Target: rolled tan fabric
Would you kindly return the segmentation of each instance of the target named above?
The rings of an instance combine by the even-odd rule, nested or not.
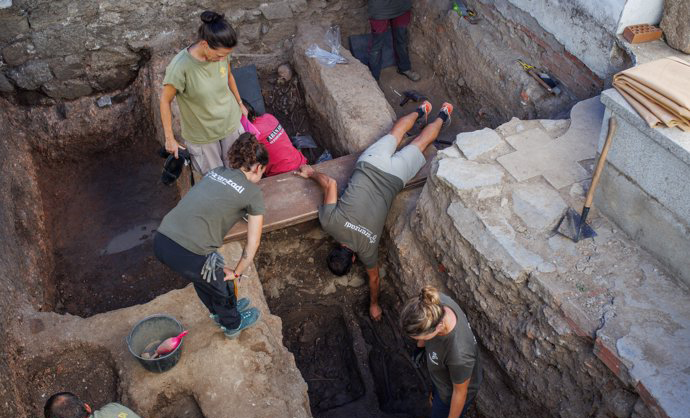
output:
[[[690,131],[690,63],[675,57],[667,57],[620,72],[614,76],[613,85],[642,117],[651,128],[662,124],[671,128],[676,126],[685,131]]]

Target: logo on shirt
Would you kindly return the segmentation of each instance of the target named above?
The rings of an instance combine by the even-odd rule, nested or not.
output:
[[[226,68],[224,66],[220,66],[219,70],[221,75],[224,76],[226,72]]]
[[[375,244],[377,237],[377,235],[373,235],[371,231],[366,228],[362,226],[351,224],[352,223],[346,221],[344,225],[345,228],[351,229],[363,235],[368,239],[371,244]]]
[[[438,356],[436,352],[433,352],[429,353],[429,362],[430,360],[433,364],[438,365]]]
[[[245,187],[238,184],[233,181],[222,176],[213,171],[207,173],[208,178],[215,181],[230,187],[236,191],[241,194],[245,189]]]
[[[267,138],[267,143],[272,144],[278,139],[279,135],[283,132],[283,128],[279,123],[276,128],[269,134]]]

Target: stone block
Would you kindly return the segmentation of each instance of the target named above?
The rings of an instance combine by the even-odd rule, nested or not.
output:
[[[511,146],[517,150],[528,150],[547,145],[552,139],[545,131],[539,128],[532,128],[534,129],[525,130],[510,136],[506,136],[505,139]]]
[[[67,99],[69,100],[88,95],[92,93],[92,89],[88,82],[79,80],[66,80],[68,81],[51,80],[43,85],[42,90],[50,97],[58,99]]]
[[[4,73],[0,72],[0,92],[4,92],[6,93],[14,91],[14,87],[4,74]]]
[[[36,90],[44,83],[54,78],[47,63],[43,61],[31,61],[21,66],[11,69],[8,75],[20,88],[27,90]]]
[[[564,134],[568,129],[571,122],[567,119],[555,120],[543,119],[539,121],[542,126],[552,138],[556,138]]]
[[[567,204],[563,200],[555,189],[546,185],[539,183],[526,183],[524,184],[516,184],[512,189],[513,209],[516,214],[528,227],[541,230],[552,228],[557,222],[567,208]]]
[[[520,282],[526,278],[527,273],[536,269],[544,261],[540,256],[525,248],[516,241],[515,231],[505,218],[497,214],[481,214],[464,206],[459,202],[450,203],[446,214],[452,219],[453,225],[457,232],[482,254],[487,257],[489,264],[505,272],[511,279]]]
[[[461,159],[446,158],[439,161],[438,168],[436,176],[456,191],[465,191],[487,186],[492,186],[501,183],[503,176],[503,171],[497,166],[490,164],[482,164]]]
[[[687,54],[690,54],[690,3],[686,0],[664,0],[664,12],[660,26],[664,33],[668,45]]]
[[[293,17],[292,10],[288,2],[277,2],[275,3],[264,3],[259,6],[259,9],[262,13],[266,19],[270,20],[287,19]]]
[[[30,28],[26,17],[18,14],[14,15],[6,14],[0,17],[0,29],[0,42],[4,43],[13,40],[20,34],[29,32]]]
[[[306,56],[306,50],[310,44],[316,43],[324,48],[323,40],[328,27],[323,25],[315,25],[311,22],[304,22],[299,25],[293,48],[293,61],[302,83],[307,107],[311,113],[313,124],[317,139],[336,156],[362,151],[369,145],[383,136],[390,130],[395,119],[395,114],[367,67],[357,60],[345,49],[341,47],[341,54],[350,63],[329,68],[322,65],[316,60]]]
[[[455,145],[460,149],[467,159],[474,160],[496,148],[502,141],[500,136],[493,130],[489,128],[484,128],[484,129],[472,132],[467,132],[461,133],[456,136]]]
[[[262,22],[257,22],[255,23],[250,23],[241,25],[238,30],[241,41],[245,41],[252,42],[258,40],[261,36],[261,32]]]
[[[28,41],[21,41],[6,47],[2,50],[2,54],[3,58],[7,65],[12,66],[16,66],[20,65],[34,57],[33,56],[34,52],[34,48],[32,44]]]
[[[308,5],[306,0],[293,0],[289,3],[291,8],[294,13],[300,13],[308,9]]]

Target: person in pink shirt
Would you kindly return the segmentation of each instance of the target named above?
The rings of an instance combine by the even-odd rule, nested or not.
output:
[[[301,166],[308,163],[306,157],[297,149],[293,145],[288,135],[277,119],[272,115],[268,113],[258,116],[249,102],[242,100],[248,111],[247,118],[260,133],[256,136],[258,141],[265,146],[269,155],[269,161],[264,174],[266,177],[296,170]]]

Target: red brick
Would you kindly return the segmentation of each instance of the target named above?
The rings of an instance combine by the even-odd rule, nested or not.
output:
[[[610,350],[604,344],[600,339],[596,339],[594,346],[594,354],[620,379],[624,378],[622,372],[625,368],[618,356]]]
[[[648,407],[658,416],[664,418],[669,418],[669,417],[653,396],[649,392],[642,382],[638,382],[635,388],[637,392]]]

